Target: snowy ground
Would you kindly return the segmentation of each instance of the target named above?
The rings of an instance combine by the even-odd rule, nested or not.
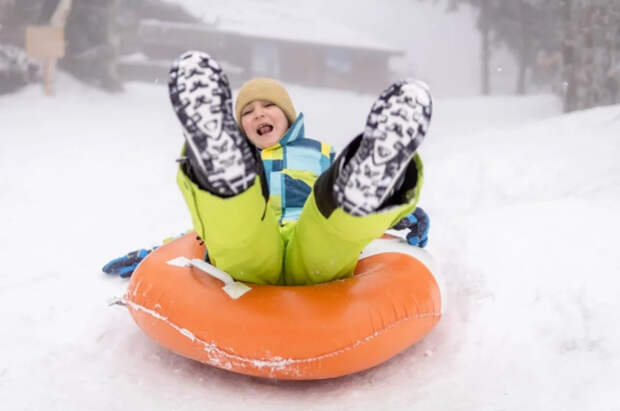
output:
[[[619,285],[620,261],[616,247],[620,224],[617,203],[620,197],[620,106],[560,116],[558,103],[550,96],[474,98],[437,101],[435,116],[427,142],[420,149],[426,164],[426,181],[421,203],[431,215],[432,227],[429,249],[441,263],[450,303],[446,316],[423,341],[375,369],[334,380],[314,382],[281,382],[236,375],[176,356],[145,337],[124,308],[106,306],[107,299],[122,293],[128,281],[100,274],[102,264],[126,251],[156,243],[189,227],[189,216],[174,183],[176,156],[182,139],[170,108],[165,87],[131,83],[123,95],[107,95],[62,76],[56,98],[43,98],[37,86],[0,99],[0,314],[3,322],[0,343],[0,402],[2,410],[184,410],[293,409],[350,410],[355,409],[418,410],[620,410],[620,400],[615,393],[620,373]],[[340,149],[360,128],[374,96],[291,87],[294,102],[306,115],[309,136],[329,140]]]

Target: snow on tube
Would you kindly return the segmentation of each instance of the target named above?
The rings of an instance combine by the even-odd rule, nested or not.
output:
[[[375,240],[363,251],[353,277],[327,283],[308,286],[277,286],[246,283],[250,287],[231,297],[224,289],[234,284],[246,287],[241,282],[215,278],[194,267],[179,267],[168,263],[180,256],[201,259],[205,251],[193,234],[188,234],[157,249],[144,259],[133,274],[124,300],[136,323],[149,337],[177,354],[214,366],[242,374],[279,379],[300,380],[332,378],[367,369],[385,361],[422,339],[438,322],[442,313],[441,285],[429,254],[396,238]],[[223,289],[222,281],[230,283]]]

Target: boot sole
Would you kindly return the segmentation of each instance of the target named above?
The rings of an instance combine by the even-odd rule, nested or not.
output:
[[[335,185],[335,192],[340,204],[349,214],[361,216],[369,214],[377,210],[386,199],[391,195],[417,149],[422,142],[428,129],[432,112],[432,101],[428,88],[424,83],[416,81],[402,81],[392,85],[381,94],[370,110],[361,144],[354,155],[340,172]]]
[[[254,158],[248,143],[240,131],[233,117],[232,98],[228,79],[217,62],[206,53],[192,51],[184,54],[174,62],[170,70],[169,83],[169,93],[173,108],[183,128],[187,146],[197,161],[204,176],[209,185],[208,189],[222,195],[232,195],[242,192],[252,184],[256,175]]]

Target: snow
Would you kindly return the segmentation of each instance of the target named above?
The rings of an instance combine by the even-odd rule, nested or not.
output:
[[[614,393],[620,373],[619,284],[620,261],[616,239],[620,229],[617,203],[620,198],[620,105],[566,115],[560,114],[559,102],[549,96],[437,99],[429,137],[420,149],[426,174],[421,204],[432,217],[429,250],[439,262],[445,280],[449,307],[439,324],[425,339],[388,362],[364,372],[329,381],[285,382],[238,375],[179,357],[146,338],[123,307],[106,305],[109,298],[123,294],[128,280],[103,275],[99,269],[108,260],[130,250],[151,245],[187,229],[191,222],[175,183],[175,161],[182,138],[164,86],[129,83],[124,94],[110,95],[87,87],[61,73],[56,98],[45,98],[35,85],[0,98],[0,312],[3,332],[0,341],[0,405],[6,410],[201,410],[205,409],[334,410],[368,409],[499,410],[619,410],[620,400]],[[330,141],[339,149],[360,129],[374,96],[290,86],[297,109],[305,113],[308,135]]]

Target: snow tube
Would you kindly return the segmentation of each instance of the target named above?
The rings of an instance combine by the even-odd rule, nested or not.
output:
[[[429,254],[396,238],[375,240],[363,252],[353,277],[311,286],[278,286],[247,284],[250,288],[233,297],[224,290],[222,281],[206,274],[195,267],[180,267],[168,263],[179,257],[197,258],[198,263],[205,253],[194,234],[188,234],[157,249],[144,259],[133,274],[124,300],[136,323],[149,337],[177,354],[214,366],[239,373],[269,378],[299,380],[333,378],[367,369],[387,360],[423,338],[439,321],[442,311],[440,285]]]

